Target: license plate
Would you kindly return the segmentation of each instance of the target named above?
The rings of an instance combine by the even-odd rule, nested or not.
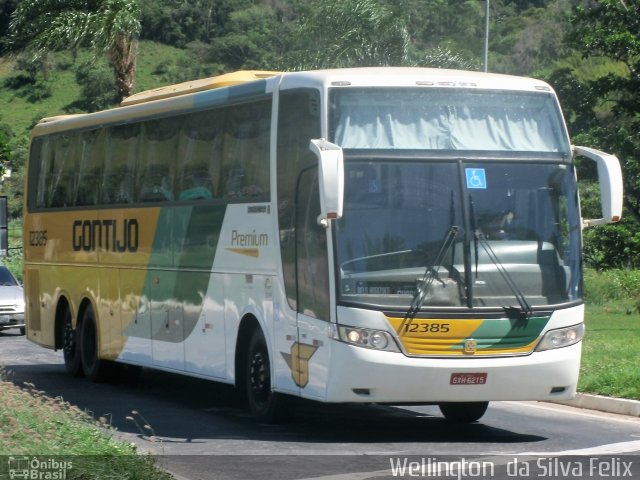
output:
[[[452,373],[450,379],[450,385],[482,385],[486,384],[487,377],[487,373],[481,372],[476,373]]]

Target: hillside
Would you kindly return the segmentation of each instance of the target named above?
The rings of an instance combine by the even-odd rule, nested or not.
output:
[[[79,55],[75,62],[70,53],[61,53],[52,55],[50,69],[46,75],[37,74],[35,83],[31,83],[23,71],[16,70],[17,59],[13,57],[0,58],[0,123],[8,124],[16,137],[26,136],[37,121],[44,117],[73,113],[84,110],[81,103],[81,87],[76,80],[76,73],[87,61],[86,55]],[[138,67],[136,79],[135,92],[158,87],[173,82],[172,76],[178,67],[186,61],[186,51],[171,46],[149,41],[141,41],[139,49]],[[93,71],[106,77],[110,75],[106,63],[98,62]],[[45,89],[48,95],[43,95]]]

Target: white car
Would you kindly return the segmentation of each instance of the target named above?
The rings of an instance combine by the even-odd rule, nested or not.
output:
[[[4,266],[0,265],[0,331],[7,329],[18,328],[20,329],[21,334],[25,335],[25,318],[24,313],[25,309],[25,305],[23,289],[10,271]]]

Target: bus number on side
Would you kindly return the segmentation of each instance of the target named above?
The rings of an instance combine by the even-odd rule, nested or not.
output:
[[[29,242],[30,246],[45,246],[47,242],[47,230],[37,230],[35,231],[29,231]]]

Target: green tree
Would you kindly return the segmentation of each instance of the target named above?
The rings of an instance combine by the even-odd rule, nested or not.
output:
[[[605,56],[623,63],[627,68],[627,73],[623,74],[612,73],[586,83],[586,89],[590,91],[592,102],[586,107],[591,109],[590,122],[585,122],[590,136],[604,148],[615,151],[624,162],[625,184],[625,206],[640,222],[640,98],[637,93],[640,89],[640,1],[601,0],[591,9],[578,8],[573,22],[574,29],[569,38],[571,44],[582,52],[585,57]]]
[[[294,69],[309,69],[339,67],[397,65],[409,65],[408,49],[409,45],[409,38],[404,17],[394,3],[381,0],[346,0],[338,2],[331,0],[319,0],[302,12],[298,30],[293,35],[294,44],[291,52],[284,61],[283,68]]]
[[[141,13],[137,0],[21,0],[12,15],[10,25],[12,45],[20,49],[26,49],[37,57],[48,51],[63,50],[76,50],[81,47],[88,47],[97,56],[105,52],[115,77],[117,97],[121,100],[132,92],[135,74],[138,39],[141,27],[140,22]]]
[[[5,124],[1,124],[0,127],[0,178],[4,175],[8,167],[10,167],[9,163],[11,158],[10,138],[11,134],[11,130],[9,126]]]
[[[117,102],[114,89],[113,78],[108,68],[104,63],[92,61],[88,61],[78,65],[75,71],[76,84],[80,85],[80,97],[65,109],[71,113],[78,110],[86,112],[94,112],[111,107]]]
[[[601,227],[585,232],[585,259],[597,268],[616,267],[640,267],[640,257],[638,227],[640,220],[640,98],[637,94],[640,88],[640,1],[602,0],[596,3],[588,3],[590,8],[578,7],[572,20],[572,29],[567,39],[569,46],[579,51],[586,60],[604,57],[622,63],[625,67],[595,78],[586,79],[573,69],[565,68],[555,71],[549,79],[556,89],[563,105],[574,143],[590,145],[616,154],[623,164],[625,217],[620,224]]]
[[[267,5],[252,5],[247,8],[236,10],[230,13],[225,27],[226,33],[212,42],[207,57],[210,62],[225,64],[229,69],[273,69],[277,56],[279,39],[284,36],[287,29],[278,24],[275,10]]]
[[[11,14],[15,10],[18,0],[0,0],[0,51],[4,51],[7,47],[6,42]]]
[[[475,68],[480,65],[483,57],[484,19],[484,1],[472,0],[398,0],[398,11],[402,12],[410,38],[410,56],[420,59],[433,57],[434,60],[428,60],[426,65],[439,67],[443,66],[464,68],[471,67],[471,60],[465,60],[464,64],[459,64],[459,60],[449,63],[447,51],[461,59],[474,59]],[[418,65],[425,65],[420,60]],[[441,65],[444,59],[446,65]]]
[[[10,124],[3,118],[0,122],[0,170],[1,168],[0,176],[10,171],[10,175],[2,179],[1,184],[1,188],[2,194],[7,196],[9,217],[13,219],[21,217],[22,211],[22,199],[24,160],[26,157],[28,138],[15,135]]]

